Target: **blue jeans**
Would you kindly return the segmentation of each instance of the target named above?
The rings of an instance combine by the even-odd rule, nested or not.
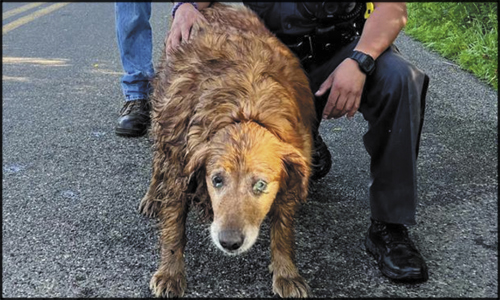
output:
[[[115,18],[117,41],[123,68],[125,73],[121,79],[121,85],[126,101],[131,101],[139,99],[147,99],[152,89],[150,82],[154,75],[154,71],[152,59],[152,32],[149,20],[151,15],[151,2],[115,2]]]

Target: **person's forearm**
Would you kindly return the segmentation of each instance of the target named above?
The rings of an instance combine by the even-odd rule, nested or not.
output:
[[[406,25],[407,18],[406,3],[400,2],[391,2],[379,3],[377,2],[373,11],[369,18],[367,19],[361,36],[355,50],[368,54],[375,59],[381,54],[394,42],[402,28]]]
[[[212,2],[196,2],[198,6],[198,9],[201,10],[205,9],[205,8],[209,7]]]
[[[209,7],[212,2],[196,2],[197,6],[198,6],[198,10],[200,10],[200,11],[208,7]]]

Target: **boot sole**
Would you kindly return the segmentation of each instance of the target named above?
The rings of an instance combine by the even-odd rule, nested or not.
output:
[[[375,259],[382,274],[394,281],[398,282],[411,283],[424,282],[428,280],[428,276],[426,276],[427,270],[424,272],[412,272],[398,273],[386,267],[386,266],[382,261],[382,256],[379,252],[378,249],[368,237],[367,237],[365,241],[365,245],[367,252],[371,254]]]
[[[147,131],[147,128],[146,128],[142,130],[126,130],[118,128],[115,128],[115,131],[116,135],[126,137],[139,137],[145,135]]]

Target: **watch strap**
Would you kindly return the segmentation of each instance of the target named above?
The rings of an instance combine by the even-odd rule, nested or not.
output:
[[[357,62],[359,66],[361,71],[367,75],[371,75],[375,68],[375,62],[373,58],[369,55],[359,51],[355,50],[353,50],[353,52],[350,58],[351,58]]]

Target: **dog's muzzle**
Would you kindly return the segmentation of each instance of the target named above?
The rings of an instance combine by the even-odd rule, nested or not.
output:
[[[211,224],[212,225],[210,230],[212,239],[215,245],[220,249],[226,253],[232,255],[238,255],[250,249],[257,239],[259,232],[259,227],[250,226],[246,226],[243,228],[227,227],[229,228],[221,228],[217,222]]]

